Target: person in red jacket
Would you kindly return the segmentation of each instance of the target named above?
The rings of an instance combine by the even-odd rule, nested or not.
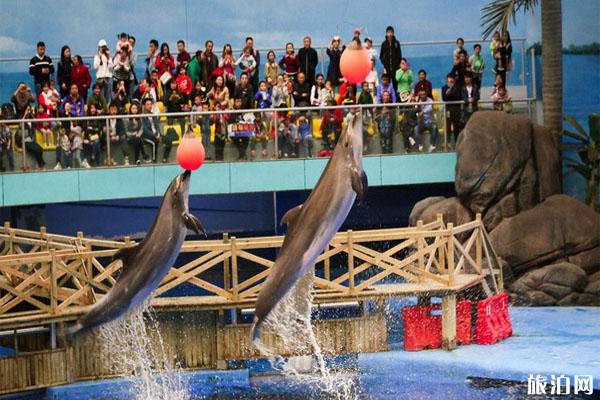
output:
[[[155,61],[155,68],[157,69],[159,78],[166,72],[168,72],[172,75],[174,75],[175,63],[173,56],[170,54],[169,45],[165,42],[161,44],[161,48],[160,53],[157,57]]]
[[[87,101],[88,90],[91,84],[91,76],[89,71],[89,67],[83,64],[82,59],[80,55],[75,55],[73,59],[73,65],[71,69],[71,84],[77,85],[79,93],[85,102]]]
[[[193,88],[192,82],[191,78],[187,74],[185,66],[181,65],[178,69],[178,74],[176,79],[178,90],[184,94],[189,97],[192,92]]]
[[[300,61],[298,57],[295,53],[293,44],[291,42],[286,44],[286,53],[279,62],[279,65],[284,71],[290,79],[290,80],[294,81],[296,76],[300,69]]]

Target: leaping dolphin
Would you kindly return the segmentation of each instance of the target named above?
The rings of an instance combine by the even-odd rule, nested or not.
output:
[[[317,184],[304,204],[291,209],[283,216],[281,223],[288,227],[280,252],[264,285],[259,294],[256,305],[252,331],[253,340],[258,339],[260,326],[275,306],[290,290],[314,265],[317,259],[339,229],[350,211],[357,196],[362,204],[368,185],[362,162],[363,140],[361,111],[359,110],[348,114],[346,127],[338,141],[333,154],[326,166]]]
[[[145,301],[155,290],[174,263],[179,254],[187,233],[188,228],[199,234],[206,235],[206,231],[198,219],[190,213],[188,207],[190,171],[186,170],[183,174],[179,175],[173,179],[166,191],[154,222],[145,238],[139,245],[122,249],[117,252],[113,258],[123,260],[122,272],[117,281],[110,291],[70,328],[66,332],[70,334],[91,329],[118,318]]]

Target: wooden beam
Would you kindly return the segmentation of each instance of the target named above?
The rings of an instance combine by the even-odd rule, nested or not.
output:
[[[456,348],[456,294],[450,294],[442,297],[442,348],[447,351],[450,351]]]

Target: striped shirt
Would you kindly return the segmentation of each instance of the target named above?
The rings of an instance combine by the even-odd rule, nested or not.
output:
[[[54,67],[51,58],[46,55],[42,57],[36,54],[30,61],[29,67],[29,71],[30,75],[34,76],[34,80],[35,84],[41,84],[50,80],[50,76],[54,73]],[[42,73],[42,68],[48,68],[48,73],[46,74]]]

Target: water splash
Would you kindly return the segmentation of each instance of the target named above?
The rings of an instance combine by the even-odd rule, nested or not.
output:
[[[263,331],[265,335],[275,336],[275,340],[266,344],[259,340],[254,342],[254,346],[269,359],[273,368],[286,376],[291,385],[306,386],[312,387],[319,398],[344,399],[358,399],[357,379],[347,373],[336,371],[327,366],[315,332],[311,323],[312,287],[314,278],[312,274],[308,274],[280,301],[265,320],[263,324]],[[276,352],[276,348],[285,349],[290,358],[283,357]]]
[[[191,398],[187,388],[187,384],[181,374],[177,373],[180,369],[178,365],[172,366],[159,330],[159,324],[152,310],[148,304],[144,304],[129,313],[125,318],[107,324],[98,328],[97,334],[103,355],[110,363],[111,370],[117,374],[126,374],[131,383],[131,396],[137,400],[187,400]]]

